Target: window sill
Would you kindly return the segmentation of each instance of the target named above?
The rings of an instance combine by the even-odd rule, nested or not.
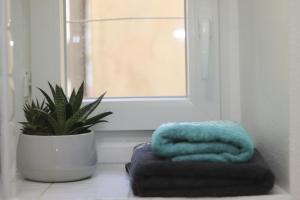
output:
[[[124,164],[99,164],[97,171],[93,177],[82,181],[65,183],[40,183],[28,181],[21,179],[17,179],[17,196],[19,200],[30,199],[52,200],[53,199],[89,199],[93,200],[102,199],[139,199],[133,195],[130,188],[128,176],[127,176],[124,168]],[[234,199],[239,200],[290,200],[292,197],[276,185],[270,195],[239,197],[231,198],[233,197],[222,198],[222,200],[230,200]],[[219,199],[221,198],[209,198],[210,200]],[[183,198],[171,198],[174,199],[185,199]],[[165,199],[163,198],[154,198],[156,199]],[[198,198],[202,200],[207,198]],[[154,199],[152,198],[146,198],[149,199]]]

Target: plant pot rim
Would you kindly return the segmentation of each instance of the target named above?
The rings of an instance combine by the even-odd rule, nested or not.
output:
[[[93,130],[89,131],[91,132],[78,134],[70,135],[34,135],[21,133],[20,135],[22,135],[26,137],[28,136],[29,137],[49,137],[54,138],[69,137],[78,137],[86,135],[90,135],[94,134],[94,131]]]

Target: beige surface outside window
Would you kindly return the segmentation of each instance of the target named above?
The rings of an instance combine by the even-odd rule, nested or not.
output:
[[[107,97],[178,97],[187,95],[186,74],[186,59],[185,18],[185,0],[179,0],[78,0],[66,0],[66,31],[67,81],[67,86],[68,90],[74,87],[78,87],[80,83],[84,80],[86,84],[86,91],[85,98],[91,98],[100,95],[102,92],[107,91]]]

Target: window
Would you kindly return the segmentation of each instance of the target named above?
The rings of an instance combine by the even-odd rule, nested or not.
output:
[[[68,89],[78,86],[81,81],[85,79],[88,90],[85,102],[107,89],[109,97],[104,100],[102,108],[114,111],[109,124],[94,128],[101,130],[152,130],[162,123],[173,121],[192,121],[220,119],[219,57],[218,14],[218,0],[212,0],[108,0],[71,0],[58,1],[49,0],[37,1],[31,5],[31,34],[32,86],[47,88],[47,81],[60,83]],[[133,44],[133,36],[137,39],[137,44]],[[39,95],[37,91],[33,90],[33,96]],[[154,50],[150,51],[151,44]],[[162,51],[166,56],[161,56]],[[124,73],[118,73],[122,69]],[[96,82],[98,78],[101,82]],[[116,7],[120,7],[119,11]]]
[[[143,97],[172,96],[186,96],[186,73],[185,50],[185,13],[184,0],[94,0],[66,0],[66,34],[67,80],[68,92],[74,87],[78,87],[84,79],[86,83],[86,97],[95,97],[100,95],[104,91],[108,90],[107,97]]]

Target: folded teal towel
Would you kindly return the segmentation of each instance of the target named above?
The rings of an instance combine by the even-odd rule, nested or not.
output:
[[[207,122],[193,122],[171,123],[163,124],[156,130],[154,132],[152,136],[152,151],[158,156],[171,158],[174,161],[180,161],[193,160],[213,162],[246,162],[252,157],[254,150],[254,144],[244,128],[239,123],[230,121],[209,121]]]

